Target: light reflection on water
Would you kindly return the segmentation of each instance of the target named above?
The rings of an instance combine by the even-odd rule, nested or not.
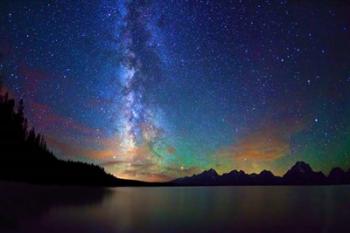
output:
[[[145,232],[179,232],[183,233],[200,232],[337,232],[350,232],[350,186],[328,186],[294,187],[195,187],[121,188],[102,189],[98,190],[82,188],[53,188],[49,191],[43,187],[26,187],[26,189],[38,189],[46,191],[33,191],[16,198],[22,200],[20,207],[13,202],[6,207],[12,209],[12,218],[7,217],[8,227],[0,228],[0,232],[55,232],[65,233],[74,232],[124,232],[128,233]],[[39,207],[40,211],[36,214],[34,205]],[[26,199],[32,206],[28,208],[25,200],[21,199]],[[7,189],[8,193],[15,190]]]

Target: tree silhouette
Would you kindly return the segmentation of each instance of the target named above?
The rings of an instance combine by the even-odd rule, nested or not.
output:
[[[0,179],[15,181],[22,181],[38,183],[59,184],[99,185],[143,185],[146,183],[119,179],[109,174],[105,173],[104,169],[95,165],[71,161],[58,160],[48,148],[44,138],[41,134],[36,133],[34,128],[28,129],[28,122],[24,115],[24,103],[22,99],[18,103],[12,98],[10,98],[8,93],[4,89],[0,78]]]

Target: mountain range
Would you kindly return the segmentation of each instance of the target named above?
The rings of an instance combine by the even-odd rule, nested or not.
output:
[[[338,167],[331,170],[328,176],[325,175],[321,172],[317,172],[312,169],[310,165],[302,161],[298,161],[282,177],[274,175],[272,172],[265,170],[257,174],[247,174],[243,171],[234,170],[230,172],[219,175],[214,169],[210,169],[198,174],[188,177],[178,178],[171,182],[173,185],[188,186],[201,186],[248,185],[316,185],[339,184],[350,184],[350,168],[347,172]]]

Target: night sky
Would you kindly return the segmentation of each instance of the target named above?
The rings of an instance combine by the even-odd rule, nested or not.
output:
[[[280,176],[297,161],[302,160],[308,163],[315,169],[328,173],[332,167],[339,166],[348,169],[350,165],[350,3],[345,1],[189,1],[159,1],[98,0],[88,1],[4,0],[0,4],[0,68],[5,77],[3,82],[10,95],[25,100],[25,111],[31,126],[44,135],[50,148],[59,158],[91,162],[102,166],[109,172],[122,178],[156,181],[163,181],[213,168],[222,173],[235,169],[241,169],[249,173],[268,169]]]

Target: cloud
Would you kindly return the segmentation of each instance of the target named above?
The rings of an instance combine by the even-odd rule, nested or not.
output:
[[[31,120],[33,121],[33,125],[39,127],[41,131],[45,133],[52,134],[53,131],[59,130],[62,135],[67,135],[68,131],[70,135],[74,134],[93,136],[99,136],[99,129],[89,127],[77,121],[70,117],[64,116],[55,112],[49,105],[31,101],[29,102],[29,106],[31,110]],[[57,128],[58,125],[62,126]]]
[[[193,174],[197,174],[203,171],[204,170],[200,168],[195,166],[188,167],[182,166],[169,166],[165,168],[168,174],[170,174],[174,177],[179,177],[192,176]]]
[[[40,69],[34,68],[22,62],[19,66],[19,74],[23,79],[23,93],[20,92],[20,97],[25,96],[25,111],[30,123],[36,130],[45,135],[52,137],[55,135],[66,136],[64,137],[81,136],[98,137],[100,134],[99,129],[89,127],[71,117],[58,113],[56,109],[52,108],[50,105],[42,103],[42,99],[39,94],[44,91],[42,83],[48,84],[55,78],[55,74],[44,71]],[[19,94],[11,91],[11,96],[19,97],[13,94]],[[63,83],[66,90],[69,85],[67,83]],[[59,98],[58,94],[55,98]]]
[[[131,179],[140,180],[151,182],[161,182],[173,180],[174,178],[165,174],[156,172],[141,171],[141,172],[134,170],[124,170],[120,175],[119,177],[127,179]]]
[[[32,94],[37,94],[39,88],[42,83],[53,79],[52,74],[49,74],[39,69],[36,69],[29,66],[24,63],[19,66],[19,75],[24,78],[24,89],[26,93],[30,94],[29,96],[34,95]]]
[[[167,149],[168,154],[175,154],[176,152],[176,148],[171,146],[168,146]]]
[[[11,41],[7,36],[5,37],[1,37],[0,40],[0,62],[1,62],[10,56],[11,53],[13,49],[10,41]]]
[[[162,166],[162,158],[155,156],[152,150],[150,143],[144,143],[136,146],[126,151],[121,147],[117,141],[115,144],[108,147],[105,147],[113,151],[113,154],[104,160],[99,159],[99,164],[105,168],[109,172],[113,174],[118,177],[127,179],[150,180],[150,177],[147,178],[146,174],[159,174],[161,170]]]
[[[265,121],[261,126],[254,130],[247,133],[246,135],[242,136],[232,144],[217,151],[216,156],[221,157],[228,158],[237,161],[237,160],[252,161],[270,161],[278,159],[290,153],[290,141],[293,134],[299,131],[303,128],[303,123],[293,120],[285,120],[279,123],[274,121],[268,122]]]
[[[142,180],[155,182],[153,181],[168,181],[176,178],[177,177],[192,175],[202,170],[196,167],[186,167],[172,164],[168,165],[163,157],[158,156],[154,156],[154,152],[150,143],[146,144],[139,145],[132,150],[125,153],[119,148],[119,152],[116,152],[116,156],[99,164],[102,166],[109,172],[120,178]],[[169,146],[169,150],[175,154],[175,148]]]
[[[114,155],[115,157],[115,151],[112,149],[103,147],[99,149],[97,148],[90,148],[86,145],[75,143],[71,141],[67,142],[61,139],[61,140],[54,137],[46,137],[46,140],[50,148],[51,148],[58,154],[62,157],[68,159],[82,159],[92,161],[94,162],[106,160],[113,158]]]
[[[178,177],[193,176],[191,175],[196,174],[203,171],[197,167],[191,167],[185,168],[181,166],[180,167],[176,166],[170,166],[160,167],[156,164],[152,164],[140,165],[138,166],[134,164],[121,164],[126,167],[123,171],[119,172],[117,176],[121,178],[130,179],[143,180],[151,182],[161,182],[174,180]]]
[[[5,86],[1,83],[2,80],[0,79],[0,95],[3,95],[8,94],[9,98],[14,98],[15,95],[14,95],[12,91],[11,91]]]
[[[226,157],[232,156],[236,159],[251,160],[273,160],[278,158],[290,152],[289,143],[288,138],[268,131],[267,132],[259,131],[245,137],[240,140],[219,152]]]

